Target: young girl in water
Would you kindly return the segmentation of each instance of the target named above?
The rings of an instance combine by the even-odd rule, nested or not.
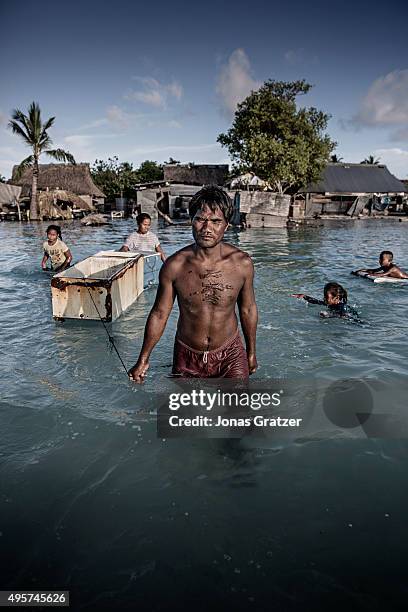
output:
[[[47,241],[43,242],[44,254],[41,264],[43,270],[47,270],[47,261],[49,257],[51,260],[51,268],[55,273],[68,268],[72,260],[72,256],[70,251],[66,244],[62,240],[61,230],[59,226],[55,225],[50,225],[47,229]]]
[[[335,282],[329,282],[324,287],[324,300],[320,300],[303,294],[293,294],[292,297],[303,299],[309,303],[314,304],[323,305],[327,307],[327,311],[321,311],[320,316],[325,318],[330,317],[337,317],[353,319],[357,321],[358,319],[356,311],[347,305],[347,291],[339,284]]]

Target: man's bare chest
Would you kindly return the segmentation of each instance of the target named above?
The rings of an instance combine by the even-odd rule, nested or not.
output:
[[[193,266],[187,268],[185,273],[179,277],[176,283],[176,287],[179,298],[188,305],[198,307],[207,305],[218,306],[227,306],[235,303],[242,285],[241,275],[231,267],[216,266],[212,268]]]

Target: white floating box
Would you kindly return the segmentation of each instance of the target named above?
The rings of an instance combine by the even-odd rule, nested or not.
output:
[[[70,268],[54,275],[51,282],[53,316],[55,320],[71,319],[94,320],[114,321],[136,300],[146,287],[157,281],[160,264],[160,257],[158,253],[151,254],[111,251],[102,251],[79,262]]]

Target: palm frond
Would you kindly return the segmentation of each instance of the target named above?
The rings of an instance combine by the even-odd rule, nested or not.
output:
[[[8,126],[12,131],[14,134],[18,134],[28,145],[32,146],[32,142],[30,137],[28,133],[26,133],[16,120],[10,120],[8,124]]]
[[[39,145],[42,150],[46,150],[50,148],[52,146],[53,142],[49,135],[47,133],[43,133],[41,136],[39,143]]]
[[[54,123],[55,119],[55,117],[51,117],[42,125],[42,129],[43,133],[47,131]]]
[[[29,107],[28,112],[29,122],[31,126],[32,136],[35,142],[39,143],[40,138],[42,131],[41,111],[38,103],[32,102]]]
[[[18,109],[16,109],[15,114],[16,120],[23,125],[31,141],[34,143],[34,140],[33,127],[29,116],[25,115],[23,112]]]
[[[60,161],[70,163],[74,165],[76,164],[74,157],[69,152],[65,151],[62,149],[55,149],[53,150],[45,150],[45,153],[54,159],[58,161]]]
[[[26,135],[25,139],[33,146],[35,145],[35,138],[32,123],[31,125],[30,117],[26,116],[20,109],[15,109],[12,113],[12,121],[19,124],[23,131]],[[19,133],[21,136],[21,132],[18,131],[14,133]]]
[[[25,169],[29,167],[33,164],[34,160],[34,156],[30,155],[20,163],[18,167],[16,168],[15,173],[13,177],[15,180],[19,180],[21,177]]]

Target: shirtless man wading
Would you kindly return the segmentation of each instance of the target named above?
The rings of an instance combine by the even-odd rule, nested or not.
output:
[[[143,345],[137,362],[128,375],[138,383],[142,383],[149,366],[150,354],[162,335],[176,297],[180,311],[174,348],[173,365],[173,374],[199,378],[220,377],[245,379],[256,370],[256,329],[258,316],[253,287],[254,267],[249,256],[237,248],[222,241],[233,211],[232,203],[226,192],[215,186],[205,186],[190,201],[189,209],[195,243],[183,248],[167,259],[161,270],[156,298],[146,324]],[[239,316],[246,345],[245,351],[239,332],[235,307],[238,303]]]

